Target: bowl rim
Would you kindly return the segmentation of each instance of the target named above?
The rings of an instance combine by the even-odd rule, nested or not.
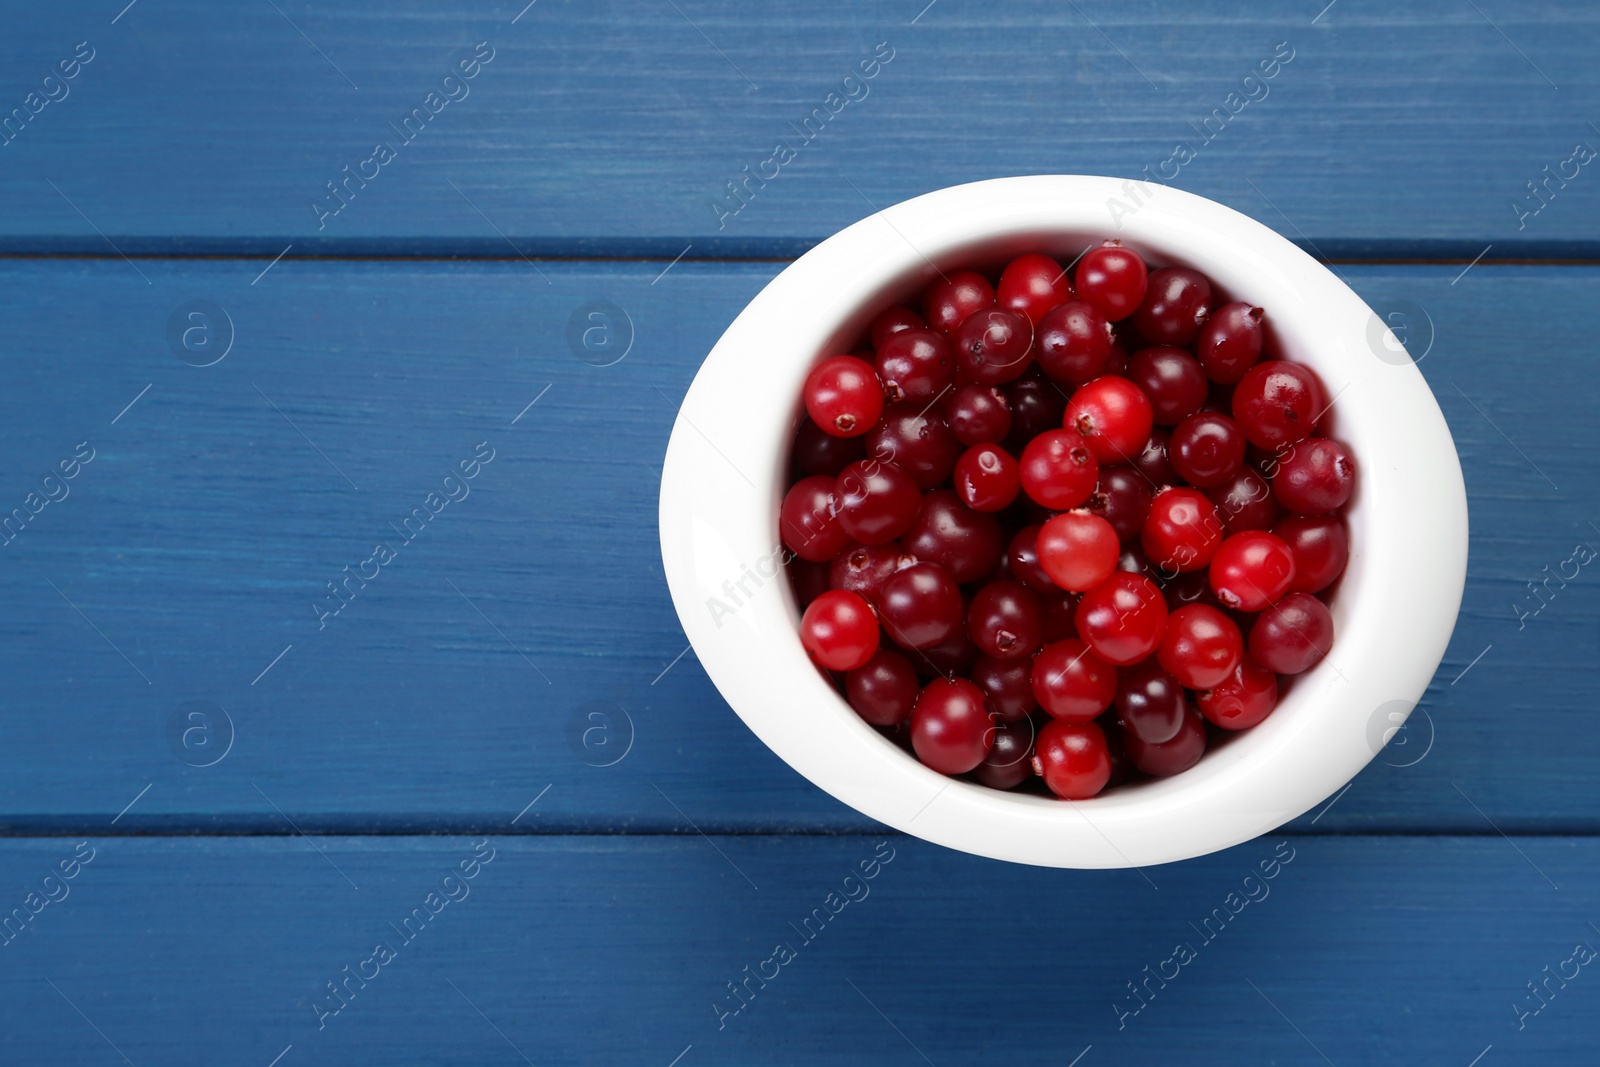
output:
[[[1424,692],[1447,648],[1465,587],[1468,507],[1459,459],[1442,413],[1424,379],[1379,317],[1334,273],[1277,232],[1225,205],[1169,187],[1095,175],[1039,175],[994,179],[936,190],[875,212],[826,239],[780,272],[736,317],[703,362],[678,412],[663,463],[659,517],[663,564],[674,607],[704,669],[740,718],[786,763],[845,804],[904,833],[991,858],[1058,867],[1141,867],[1210,853],[1255,837],[1311,809],[1346,784],[1379,750]],[[1311,364],[1329,388],[1334,426],[1357,460],[1361,483],[1346,513],[1353,553],[1333,604],[1337,642],[1325,661],[1295,679],[1268,720],[1218,746],[1185,773],[1076,803],[994,790],[934,773],[862,721],[810,663],[797,637],[798,610],[778,562],[777,515],[804,376],[819,358],[851,345],[886,298],[904,298],[949,266],[993,266],[1026,249],[1068,253],[1114,236],[1161,265],[1188,265],[1204,271],[1223,293],[1267,308],[1271,343],[1286,357]]]

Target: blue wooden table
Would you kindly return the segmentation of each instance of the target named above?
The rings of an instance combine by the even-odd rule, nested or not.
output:
[[[899,0],[764,8],[697,0],[440,4],[99,0],[83,5],[12,5],[0,43],[0,542],[0,1062],[11,1064],[705,1064],[1594,1063],[1600,1026],[1600,747],[1594,693],[1600,678],[1600,493],[1594,339],[1600,330],[1600,10],[1574,2],[1308,0],[1250,12],[1208,0],[1132,4]],[[1041,171],[1153,176],[1251,213],[1324,259],[1405,336],[1456,435],[1470,494],[1472,566],[1451,650],[1412,723],[1343,793],[1280,832],[1205,859],[1143,871],[1057,872],[981,861],[887,831],[822,794],[763,748],[716,695],[677,626],[656,551],[656,483],[677,401],[726,323],[791,257],[879,206],[960,181]]]

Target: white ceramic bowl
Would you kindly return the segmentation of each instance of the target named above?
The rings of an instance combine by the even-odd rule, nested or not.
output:
[[[659,516],[665,574],[683,627],[712,682],[755,734],[793,768],[842,802],[903,832],[974,854],[1046,866],[1089,868],[1143,866],[1198,856],[1248,840],[1310,810],[1360,772],[1420,697],[1445,653],[1464,589],[1468,531],[1465,489],[1454,445],[1436,401],[1414,365],[1369,308],[1331,272],[1271,229],[1221,204],[1177,190],[1088,175],[1004,178],[942,189],[887,208],[829,238],[784,270],[737,317],[705,360],[683,403],[665,456]],[[1332,606],[1337,638],[1328,658],[1292,683],[1268,720],[1210,749],[1196,766],[1172,778],[1125,785],[1084,803],[1005,793],[945,777],[923,766],[859,719],[809,662],[797,636],[798,608],[781,569],[777,519],[803,379],[818,359],[853,347],[877,309],[912,297],[943,269],[996,268],[1023,250],[1050,251],[1065,263],[1106,236],[1118,238],[1157,265],[1184,265],[1206,273],[1223,299],[1247,299],[1267,310],[1272,349],[1316,369],[1335,398],[1331,433],[1352,448],[1359,469],[1359,487],[1346,513],[1353,553]]]

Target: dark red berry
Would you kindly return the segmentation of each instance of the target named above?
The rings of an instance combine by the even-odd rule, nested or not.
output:
[[[1011,539],[1007,550],[1006,567],[1011,576],[1035,592],[1043,593],[1055,591],[1056,587],[1039,563],[1037,551],[1037,538],[1040,528],[1039,524],[1031,524],[1020,529]]]
[[[1059,428],[1067,399],[1058,385],[1044,376],[1035,370],[1001,388],[1010,409],[1012,423],[1010,433],[1001,441],[1013,455],[1019,455],[1029,442],[1041,432]]]
[[[923,491],[937,488],[949,478],[962,448],[936,411],[926,410],[928,406],[907,402],[890,406],[885,410],[879,423],[866,438],[868,455],[878,459],[892,462],[908,473]]]
[[[1182,727],[1172,739],[1159,744],[1147,744],[1128,732],[1123,734],[1129,760],[1136,769],[1155,777],[1168,777],[1190,768],[1203,756],[1206,745],[1204,719],[1193,707],[1186,710]]]
[[[806,474],[835,476],[848,465],[864,455],[865,447],[861,437],[842,437],[827,433],[808,418],[803,418],[797,431],[793,452],[794,461]]]
[[[1276,705],[1278,698],[1277,675],[1259,666],[1247,652],[1233,673],[1221,682],[1195,694],[1196,705],[1205,718],[1216,726],[1230,730],[1242,730],[1257,725],[1267,717]]]
[[[1011,261],[1001,274],[997,288],[997,299],[1000,306],[1023,313],[1034,326],[1046,312],[1064,302],[1074,299],[1073,288],[1066,276],[1066,271],[1051,257],[1037,253],[1026,253]]]
[[[1149,510],[1152,495],[1149,481],[1135,468],[1123,466],[1101,468],[1095,489],[1086,503],[1086,508],[1109,521],[1120,541],[1135,537],[1141,531]]]
[[[1348,536],[1342,521],[1335,516],[1295,517],[1285,519],[1274,526],[1271,531],[1286,543],[1294,557],[1295,571],[1289,588],[1291,592],[1319,593],[1333,583],[1343,571],[1349,556]]]
[[[1138,736],[1142,741],[1153,744],[1165,742],[1177,735],[1183,724],[1186,703],[1183,686],[1156,663],[1148,660],[1120,672],[1115,704],[1117,715],[1127,733]]]
[[[1203,412],[1186,417],[1172,432],[1169,444],[1169,457],[1178,475],[1196,488],[1211,488],[1224,484],[1236,476],[1243,467],[1246,442],[1236,423],[1227,415],[1210,412]]]
[[[1249,530],[1269,530],[1278,519],[1279,510],[1267,481],[1253,469],[1246,465],[1229,481],[1205,491],[1205,495],[1214,503],[1226,537]]]
[[[1303,672],[1322,660],[1332,647],[1334,631],[1331,613],[1316,597],[1303,593],[1289,593],[1258,616],[1250,632],[1248,645],[1250,654],[1265,668],[1286,675]]]
[[[829,433],[845,437],[859,436],[868,432],[883,413],[884,397],[882,386],[872,366],[858,357],[840,355],[826,358],[814,368],[805,382],[804,399],[808,414],[817,425]]]
[[[957,582],[945,568],[932,562],[918,562],[889,576],[879,585],[878,610],[885,632],[896,643],[908,649],[928,649],[948,639],[962,628],[964,607]]]
[[[1199,362],[1190,354],[1180,349],[1167,346],[1156,346],[1139,350],[1129,357],[1125,376],[1142,390],[1150,401],[1154,422],[1159,425],[1175,425],[1199,410],[1208,399],[1208,382]]]
[[[925,323],[917,313],[903,306],[891,306],[878,314],[874,319],[869,329],[870,342],[875,350],[881,351],[890,337],[902,331],[925,328]]]
[[[1078,263],[1075,279],[1080,298],[1094,306],[1108,321],[1116,322],[1128,317],[1138,309],[1145,297],[1149,278],[1146,264],[1138,254],[1121,246],[1117,241],[1107,241],[1099,247],[1086,252]]]
[[[963,626],[949,638],[929,648],[917,650],[914,665],[928,677],[967,677],[980,654],[977,647],[971,640]]]
[[[924,764],[948,776],[972,771],[986,757],[992,744],[994,723],[987,709],[983,694],[972,682],[960,678],[931,680],[917,699],[911,718],[911,736],[915,753]]]
[[[827,561],[842,550],[850,540],[850,536],[840,523],[837,514],[838,503],[835,488],[835,479],[827,476],[809,476],[795,483],[786,494],[780,510],[779,532],[782,543],[802,558],[813,561]]]
[[[1038,531],[1036,549],[1040,565],[1057,588],[1073,592],[1082,592],[1103,583],[1116,568],[1121,548],[1113,528],[1105,519],[1086,510],[1074,510],[1057,515],[1046,521]]]
[[[1017,722],[998,722],[993,729],[992,747],[982,762],[971,772],[979,783],[994,789],[1009,790],[1023,783],[1032,775],[1031,758],[1033,754],[1034,730],[1031,722],[1025,719]]]
[[[1204,689],[1220,683],[1237,667],[1244,650],[1244,640],[1237,625],[1220,610],[1204,604],[1191,604],[1171,613],[1158,653],[1158,659],[1163,669],[1187,688]]]
[[[1286,510],[1299,515],[1319,515],[1334,511],[1345,504],[1354,489],[1356,474],[1355,464],[1347,449],[1337,441],[1325,438],[1307,438],[1297,443],[1282,457],[1271,483],[1274,496]]]
[[[1220,545],[1209,566],[1209,582],[1220,603],[1227,608],[1248,613],[1260,612],[1277,601],[1292,588],[1295,572],[1295,558],[1288,544],[1274,534],[1261,531],[1246,531],[1227,537]]]
[[[1032,362],[1033,327],[1028,318],[1019,312],[1000,308],[987,308],[969,315],[957,328],[952,338],[958,376],[964,381],[990,385],[998,385],[1018,378]]]
[[[876,459],[858,460],[843,470],[836,479],[835,490],[839,522],[853,539],[864,544],[882,544],[894,540],[909,528],[921,507],[921,495],[915,480],[893,463]]]
[[[849,544],[834,557],[828,567],[828,581],[831,588],[844,590],[859,594],[871,604],[876,606],[881,585],[891,575],[917,562],[897,541],[879,545]]]
[[[953,475],[956,492],[967,506],[981,512],[997,512],[1013,502],[1021,487],[1019,462],[998,445],[980,444],[970,448],[958,459]]]
[[[1034,769],[1055,796],[1070,800],[1083,800],[1097,795],[1105,786],[1111,775],[1111,762],[1104,734],[1094,722],[1075,723],[1056,720],[1042,726],[1035,742]]]
[[[1112,327],[1094,307],[1082,301],[1069,301],[1050,310],[1040,319],[1036,332],[1036,359],[1043,372],[1056,381],[1077,385],[1085,383],[1102,374],[1112,351],[1113,335]]]
[[[1109,707],[1116,693],[1117,673],[1114,667],[1098,655],[1083,640],[1073,638],[1047,644],[1033,660],[1031,675],[1032,688],[1039,705],[1052,716],[1072,722],[1090,722]]]
[[[1178,483],[1179,478],[1170,461],[1169,450],[1170,432],[1165,428],[1157,426],[1153,428],[1150,436],[1138,454],[1131,459],[1132,465],[1145,476],[1151,486],[1157,488]]]
[[[993,515],[977,512],[965,506],[953,490],[938,490],[924,494],[920,511],[900,540],[906,549],[920,560],[937,563],[945,568],[962,584],[978,580],[990,572],[1000,560],[1003,544],[1000,526]]]
[[[876,354],[876,372],[888,401],[895,402],[904,400],[926,404],[952,385],[955,379],[956,365],[948,341],[935,331],[924,328],[914,328],[900,331],[887,338]]]
[[[998,443],[1005,439],[1011,429],[1012,417],[1005,396],[997,387],[974,384],[961,385],[949,396],[944,407],[944,418],[951,432],[962,445],[970,446],[985,443]]]
[[[1234,418],[1249,441],[1263,449],[1279,449],[1310,436],[1327,403],[1322,385],[1313,372],[1303,365],[1283,360],[1273,360],[1257,364],[1248,370],[1235,388],[1232,401]]]
[[[1080,595],[1064,591],[1053,590],[1040,594],[1041,614],[1041,634],[1044,642],[1052,643],[1077,637],[1075,615]]]
[[[846,698],[851,707],[867,722],[881,726],[894,726],[908,719],[920,691],[920,684],[915,670],[903,655],[887,649],[880,649],[863,665],[846,675]]]
[[[957,271],[931,284],[924,295],[922,305],[923,316],[929,326],[947,335],[952,333],[968,315],[979,309],[995,304],[995,290],[983,276],[971,271]]]
[[[983,655],[1004,660],[1025,658],[1031,655],[1041,644],[1039,604],[1034,594],[1016,581],[1002,580],[987,584],[975,594],[968,609],[968,632]]]
[[[1205,373],[1212,381],[1224,384],[1236,384],[1261,356],[1263,335],[1263,310],[1245,303],[1234,302],[1215,309],[1201,329],[1196,346],[1196,355]]]
[[[797,605],[802,612],[818,597],[829,590],[829,577],[830,563],[806,560],[791,553],[785,563],[785,570],[790,581]]]
[[[1027,657],[1003,659],[980,655],[970,668],[970,679],[984,691],[994,714],[1002,721],[1017,721],[1025,718],[1039,706],[1031,684],[1032,660]]]
[[[1166,629],[1168,611],[1160,589],[1147,578],[1121,570],[1114,572],[1106,581],[1083,594],[1076,615],[1076,624],[1079,634],[1100,657],[1117,666],[1124,666],[1139,662],[1155,652]]]
[[[828,670],[851,671],[863,666],[877,652],[879,637],[878,623],[870,605],[858,594],[837,590],[830,590],[820,596],[807,607],[801,620],[800,633],[802,643],[813,661]]]
[[[1210,312],[1212,294],[1209,282],[1198,272],[1185,268],[1163,268],[1150,273],[1146,294],[1132,321],[1140,335],[1153,344],[1187,347],[1194,341]]]
[[[1070,398],[1063,416],[1063,428],[1078,433],[1102,464],[1128,463],[1139,454],[1150,436],[1153,424],[1151,405],[1144,393],[1128,379],[1105,374],[1080,387]]]

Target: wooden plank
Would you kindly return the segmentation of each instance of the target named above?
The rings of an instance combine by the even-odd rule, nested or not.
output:
[[[407,1063],[908,1064],[1235,1062],[1466,1064],[1492,1046],[1486,1062],[1584,1062],[1600,1031],[1600,981],[1573,951],[1595,952],[1600,843],[1592,839],[1263,838],[1216,856],[1141,873],[1042,870],[978,860],[897,836],[698,838],[318,838],[187,838],[6,840],[0,847],[6,908],[25,908],[28,892],[54,894],[4,947],[0,1041],[9,1063],[255,1064]],[[65,860],[76,877],[44,881]]]
[[[288,823],[343,832],[500,826],[548,788],[519,830],[844,829],[871,825],[808,784],[760,746],[718,697],[686,645],[661,578],[655,524],[659,464],[678,400],[719,331],[779,265],[629,263],[282,262],[262,276],[256,261],[0,260],[0,313],[8,327],[8,358],[0,362],[0,425],[6,426],[3,511],[19,506],[84,441],[95,456],[0,552],[0,659],[8,733],[0,754],[3,825],[25,832],[101,825],[140,795],[116,829],[288,831]],[[1340,268],[1385,315],[1411,309],[1412,341],[1457,436],[1471,498],[1473,546],[1465,609],[1425,707],[1436,735],[1381,760],[1315,824],[1316,829],[1590,832],[1600,828],[1599,737],[1584,726],[1592,707],[1600,613],[1586,567],[1533,616],[1526,582],[1558,570],[1578,541],[1600,542],[1592,385],[1578,355],[1597,332],[1596,269],[1476,266],[1458,279],[1459,267]],[[168,348],[169,320],[196,299],[225,308],[235,339],[220,363],[191,367]],[[573,354],[566,325],[602,300],[626,311],[635,337],[625,359],[601,368]],[[396,529],[482,441],[495,457],[408,545]],[[315,604],[381,541],[401,545],[397,558],[321,625]],[[234,740],[220,717],[189,719],[195,700],[225,709]]]
[[[1224,201],[1331,255],[1457,256],[1595,255],[1600,246],[1600,184],[1574,161],[1533,199],[1526,185],[1564,168],[1578,142],[1600,148],[1585,102],[1600,86],[1592,55],[1600,12],[1579,2],[1520,5],[1429,0],[1399,9],[1369,0],[1239,9],[1222,1],[1063,5],[1037,0],[992,7],[910,0],[868,0],[834,11],[698,1],[677,4],[507,0],[458,14],[419,0],[396,0],[378,18],[362,3],[260,5],[227,14],[201,0],[132,6],[111,2],[38,11],[0,46],[0,115],[19,108],[0,169],[0,251],[175,252],[429,252],[506,254],[508,237],[529,254],[693,255],[789,255],[883,205],[940,186],[1002,175],[1047,172],[1163,175],[1177,186]],[[94,55],[67,83],[42,82],[81,41]],[[1243,81],[1277,53],[1292,58],[1264,83]],[[476,76],[461,84],[442,81],[464,59]],[[745,169],[765,173],[729,200],[726,183],[747,181]],[[392,162],[372,162],[378,142],[393,148]],[[494,58],[472,69],[479,41]],[[845,83],[866,62],[874,78]],[[795,153],[772,162],[779,140]]]

